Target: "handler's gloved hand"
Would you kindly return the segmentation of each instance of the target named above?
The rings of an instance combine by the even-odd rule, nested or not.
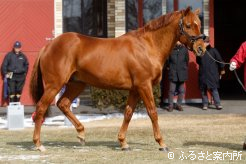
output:
[[[237,66],[236,67],[236,62],[231,62],[230,65],[229,70],[230,68],[230,72],[231,71],[235,70]]]

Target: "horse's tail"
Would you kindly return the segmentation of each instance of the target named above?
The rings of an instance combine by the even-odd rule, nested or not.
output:
[[[39,53],[38,58],[36,60],[33,68],[31,77],[30,82],[30,93],[32,98],[35,103],[36,105],[37,103],[41,98],[44,92],[44,88],[43,84],[42,75],[40,67],[40,56],[44,49],[43,47]]]

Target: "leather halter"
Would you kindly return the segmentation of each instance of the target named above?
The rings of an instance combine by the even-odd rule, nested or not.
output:
[[[187,33],[184,29],[183,22],[183,15],[179,22],[179,26],[181,35],[184,35],[191,41],[189,42],[193,43],[199,39],[205,40],[206,37],[205,34],[201,34],[197,36],[192,36]]]

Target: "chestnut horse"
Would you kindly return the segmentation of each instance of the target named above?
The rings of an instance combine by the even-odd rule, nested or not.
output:
[[[105,39],[86,36],[76,33],[65,33],[56,38],[43,48],[42,48],[36,61],[33,70],[30,85],[30,89],[32,97],[36,104],[36,109],[35,128],[33,136],[33,140],[37,150],[46,151],[40,140],[41,126],[43,118],[50,104],[61,89],[65,84],[66,88],[64,93],[58,101],[57,105],[64,114],[76,128],[81,143],[85,142],[85,131],[84,127],[69,109],[72,101],[76,97],[82,92],[87,84],[100,88],[109,89],[120,89],[129,90],[129,95],[124,115],[124,119],[118,135],[118,139],[122,149],[127,151],[129,147],[126,140],[126,135],[127,129],[137,103],[140,98],[142,99],[152,123],[153,131],[155,140],[159,143],[161,151],[168,151],[161,134],[158,123],[158,117],[152,91],[152,86],[159,83],[162,75],[162,68],[176,42],[179,41],[192,51],[199,56],[205,52],[205,48],[203,40],[204,36],[200,32],[201,24],[198,15],[201,11],[198,9],[192,12],[189,6],[187,9],[170,13],[153,20],[143,27],[125,34],[116,38],[109,38]]]

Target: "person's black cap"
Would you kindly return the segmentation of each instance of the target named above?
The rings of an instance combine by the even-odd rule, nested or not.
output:
[[[21,48],[21,42],[17,41],[15,42],[13,47],[16,48]]]
[[[204,40],[204,42],[209,43],[210,41],[210,40],[209,36],[206,36]]]

